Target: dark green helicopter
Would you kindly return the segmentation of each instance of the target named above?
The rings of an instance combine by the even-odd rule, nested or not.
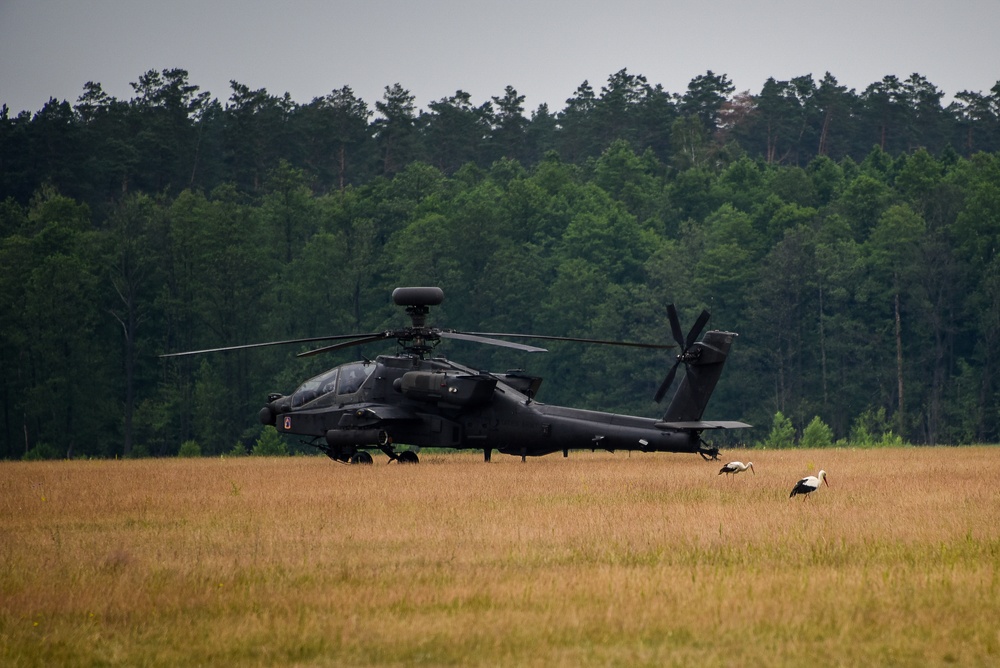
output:
[[[709,330],[700,342],[696,340],[710,317],[705,310],[684,338],[674,305],[667,306],[671,329],[680,352],[654,397],[660,403],[670,387],[681,364],[686,368],[681,383],[661,420],[549,405],[534,400],[543,379],[516,371],[493,373],[475,370],[441,357],[428,357],[441,338],[470,341],[534,352],[545,352],[544,348],[498,339],[504,337],[664,349],[675,346],[567,337],[501,333],[463,332],[426,325],[429,307],[440,304],[445,296],[439,287],[395,288],[391,298],[411,316],[412,326],[379,332],[320,337],[235,346],[162,355],[168,357],[277,345],[327,341],[340,342],[298,354],[308,356],[372,342],[395,339],[401,348],[399,353],[341,365],[303,382],[291,395],[272,394],[260,412],[260,421],[284,433],[311,437],[310,443],[338,462],[373,463],[370,451],[377,450],[400,463],[417,463],[417,450],[399,448],[400,443],[409,446],[482,450],[488,463],[493,451],[527,458],[576,449],[695,453],[714,459],[719,451],[700,437],[707,430],[750,427],[738,421],[702,421],[702,415],[718,381],[736,333]]]

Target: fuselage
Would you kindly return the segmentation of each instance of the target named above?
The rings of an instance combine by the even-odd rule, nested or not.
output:
[[[481,450],[524,456],[536,456],[578,449],[626,450],[677,452],[699,452],[700,437],[696,431],[670,428],[655,419],[549,405],[532,400],[542,379],[516,373],[496,374],[482,373],[442,358],[423,359],[413,355],[379,356],[374,362],[345,364],[309,380],[291,395],[273,398],[260,414],[263,422],[274,425],[280,432],[311,437],[316,445],[338,460],[348,458],[359,448],[384,447],[390,444]]]

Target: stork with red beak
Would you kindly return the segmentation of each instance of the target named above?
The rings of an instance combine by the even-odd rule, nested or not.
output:
[[[719,474],[720,476],[724,473],[728,475],[733,474],[734,475],[745,471],[749,468],[755,475],[755,471],[753,468],[753,463],[749,462],[745,464],[738,461],[734,461],[726,464],[720,469]]]
[[[798,494],[807,495],[817,490],[823,481],[829,486],[826,476],[825,470],[820,470],[816,476],[808,476],[798,481],[791,492],[789,498],[793,497]]]

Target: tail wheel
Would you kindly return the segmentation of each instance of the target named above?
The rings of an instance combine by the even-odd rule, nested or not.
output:
[[[719,452],[719,448],[710,444],[705,441],[700,439],[700,445],[699,454],[707,461],[718,460]]]

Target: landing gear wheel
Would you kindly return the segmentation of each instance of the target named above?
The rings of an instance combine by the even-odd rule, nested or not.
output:
[[[419,462],[419,459],[417,453],[412,451],[407,450],[399,453],[397,457],[398,462],[402,464],[415,464]]]
[[[350,463],[355,464],[362,464],[369,465],[373,464],[373,460],[371,455],[367,452],[361,450],[351,457]]]

